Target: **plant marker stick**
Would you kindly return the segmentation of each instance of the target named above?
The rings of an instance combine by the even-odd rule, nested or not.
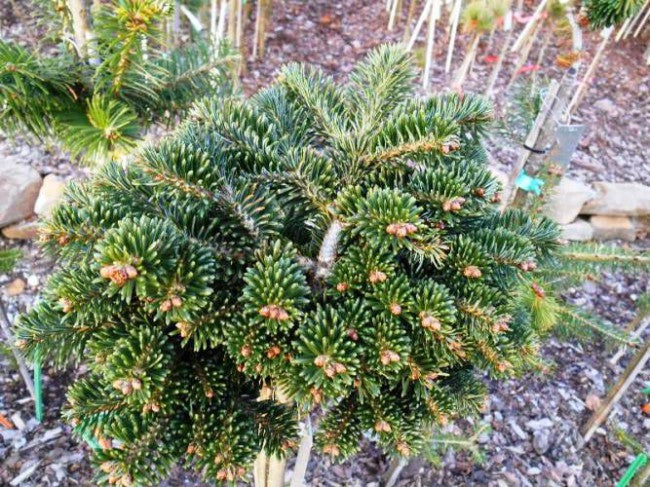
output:
[[[392,31],[395,25],[396,18],[397,16],[397,12],[400,5],[400,0],[394,0],[391,7],[390,12],[388,27],[388,31]]]
[[[630,465],[623,476],[616,485],[616,487],[627,487],[638,471],[648,462],[648,456],[644,453],[639,453]]]
[[[474,35],[472,42],[458,71],[455,79],[452,85],[452,90],[457,91],[461,89],[467,75],[471,62],[475,55],[479,43],[480,35],[477,31]]]
[[[458,26],[460,17],[462,0],[455,0],[451,15],[451,36],[449,42],[447,56],[445,66],[445,72],[449,73],[451,65],[455,43]]]
[[[14,344],[16,340],[11,332],[11,321],[10,321],[6,310],[2,301],[0,299],[0,327],[5,335],[10,348],[18,365],[19,371],[25,383],[27,389],[31,397],[35,400],[35,392],[33,383],[29,371],[21,354]]]
[[[650,16],[650,9],[648,9],[645,15],[638,26],[635,32],[634,33],[633,37],[637,37],[641,31]]]
[[[410,39],[407,45],[407,50],[411,51],[416,41],[424,22],[429,15],[429,12],[433,4],[433,0],[427,0],[424,7],[422,12],[414,29]]]
[[[509,10],[504,17],[504,28],[507,32],[506,38],[504,40],[497,61],[494,66],[488,82],[488,85],[485,94],[488,98],[492,97],[495,84],[502,67],[504,59],[512,38],[513,33],[512,24],[512,18],[513,14],[511,10]]]
[[[210,32],[213,42],[216,42],[217,25],[218,13],[218,0],[211,0],[210,9]]]
[[[218,40],[222,40],[225,35],[225,29],[227,13],[227,4],[228,0],[221,0],[217,29],[217,33],[216,35]]]
[[[34,388],[35,413],[36,419],[40,424],[43,420],[43,415],[42,382],[42,373],[41,354],[40,349],[37,348],[35,353],[34,360],[33,374]]]
[[[251,58],[254,60],[257,59],[258,51],[258,45],[259,41],[261,20],[262,10],[262,0],[257,0],[256,7],[256,15],[253,40],[252,54]]]
[[[415,10],[418,2],[418,0],[410,0],[410,2],[407,17],[405,24],[404,34],[402,41],[405,45],[407,43],[410,37],[410,31],[411,23],[415,14]]]
[[[536,25],[541,16],[548,1],[549,0],[542,0],[535,11],[533,15],[522,31],[521,33],[511,48],[511,52],[515,52],[519,50],[522,46],[524,42],[531,33]]]
[[[520,70],[526,62],[533,45],[538,32],[541,28],[544,22],[540,22],[536,24],[535,29],[531,35],[526,39],[526,42],[519,54],[515,67],[506,87],[506,90],[508,90],[515,80],[518,75]]]
[[[637,22],[642,15],[644,11],[648,4],[647,0],[635,15],[626,19],[626,28],[623,37],[624,39],[628,37],[632,32]]]
[[[426,52],[425,66],[422,81],[424,90],[428,88],[429,84],[431,65],[433,53],[436,19],[438,15],[440,7],[440,0],[434,0],[434,3],[431,9],[428,27],[427,45]]]

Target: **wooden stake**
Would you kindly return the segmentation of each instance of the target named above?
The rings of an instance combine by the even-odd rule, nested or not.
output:
[[[228,19],[228,38],[230,41],[231,45],[235,46],[236,38],[236,25],[237,17],[236,19],[237,6],[237,2],[241,0],[230,0],[229,4]]]
[[[535,40],[538,32],[542,28],[543,22],[537,23],[533,32],[526,40],[526,42],[518,56],[514,69],[508,82],[506,86],[505,91],[509,90],[509,89],[519,74],[520,69],[523,67],[527,60]]]
[[[388,31],[392,31],[394,28],[398,10],[400,6],[401,2],[401,0],[394,0],[391,7],[388,25]]]
[[[425,4],[422,12],[417,22],[410,39],[407,45],[407,50],[411,51],[416,41],[420,31],[425,21],[429,15],[430,10],[433,4],[433,0],[427,0]]]
[[[3,302],[0,299],[0,314],[2,315],[0,318],[0,326],[6,338],[7,343],[13,354],[26,387],[33,400],[36,399],[34,386],[29,371],[21,354],[14,344],[15,340],[10,328],[11,324]]]
[[[503,42],[497,61],[494,66],[489,79],[487,88],[485,92],[485,96],[491,98],[493,94],[494,87],[496,83],[497,79],[502,67],[504,59],[511,41],[512,39],[513,31],[509,30],[506,35],[506,37]]]
[[[592,60],[583,78],[577,88],[567,108],[566,117],[570,117],[581,101],[589,82],[595,71],[604,53],[605,49],[613,31],[613,27],[608,27],[602,31],[602,39]]]
[[[431,66],[433,56],[433,52],[436,20],[439,12],[440,4],[440,0],[434,0],[430,12],[428,27],[427,42],[425,65],[422,78],[423,88],[427,89],[429,85]]]
[[[283,487],[284,483],[284,474],[286,466],[286,459],[281,459],[275,456],[268,456],[262,450],[258,455],[255,461],[253,470],[254,476],[255,487]],[[289,402],[289,398],[279,389],[265,386],[260,390],[259,401],[273,399],[278,402],[285,404]]]
[[[406,20],[405,25],[404,33],[402,41],[405,45],[410,37],[410,28],[413,18],[415,14],[415,10],[418,2],[418,0],[411,0],[410,2]]]
[[[450,17],[451,19],[451,33],[449,42],[448,47],[447,56],[445,66],[445,72],[449,73],[454,50],[457,31],[458,26],[461,12],[462,0],[454,0],[454,3]]]
[[[218,4],[218,0],[211,0],[210,7],[210,35],[212,40],[216,45],[217,39],[217,30],[218,12],[219,8]]]
[[[386,481],[384,487],[394,487],[400,475],[403,470],[408,464],[408,460],[402,457],[398,460],[396,459],[392,459],[388,470],[384,477],[386,478]]]
[[[632,332],[630,336],[630,341],[634,341],[637,339],[639,339],[650,324],[650,318],[642,319],[640,315],[630,323],[631,327],[626,327]],[[627,352],[628,346],[623,344],[617,351],[614,356],[611,357],[609,361],[612,365],[616,365],[620,359]],[[638,323],[638,328],[634,329]]]
[[[217,29],[216,33],[216,37],[220,42],[223,38],[224,40],[226,24],[226,20],[228,13],[227,8],[228,4],[228,0],[221,0],[218,21]]]
[[[610,391],[600,406],[581,430],[585,444],[592,437],[594,433],[607,418],[612,408],[620,399],[631,385],[638,374],[643,368],[650,357],[650,341],[647,341],[630,362],[620,378]]]
[[[635,15],[627,19],[624,25],[625,29],[621,28],[621,30],[625,30],[623,34],[623,38],[627,38],[633,31],[637,21],[638,21],[649,2],[646,0],[643,5]],[[618,35],[617,38],[618,41]]]
[[[635,32],[634,33],[633,37],[637,37],[646,23],[648,19],[650,16],[650,9],[648,9],[645,15],[639,24]]]
[[[313,433],[311,419],[308,413],[302,431],[300,444],[298,450],[292,478],[291,480],[290,487],[303,487],[305,475],[307,469],[311,451],[313,444]]]
[[[260,30],[262,11],[262,0],[257,0],[256,7],[256,14],[254,31],[252,53],[251,57],[253,60],[257,59]]]
[[[478,46],[480,37],[480,33],[475,33],[472,41],[465,55],[465,57],[456,75],[456,77],[452,85],[452,89],[457,91],[461,89],[466,77],[470,64],[475,56]]]
[[[530,34],[534,31],[535,27],[538,23],[538,21],[541,17],[548,0],[542,0],[535,11],[533,15],[522,31],[517,39],[511,48],[511,52],[515,52],[519,50],[522,46]]]

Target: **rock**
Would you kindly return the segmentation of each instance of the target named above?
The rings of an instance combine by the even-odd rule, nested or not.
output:
[[[538,420],[531,420],[526,423],[526,427],[530,430],[537,431],[546,428],[551,428],[553,425],[553,421],[548,418],[543,418]]]
[[[549,448],[550,444],[550,430],[546,429],[540,429],[542,430],[535,431],[532,444],[535,451],[540,455],[544,455]]]
[[[554,190],[545,206],[544,211],[546,215],[557,223],[565,225],[573,222],[581,211],[585,203],[596,197],[596,193],[590,185],[565,177],[560,182]]]
[[[16,296],[21,294],[25,291],[26,284],[24,280],[20,278],[16,278],[5,286],[5,291],[8,296]]]
[[[33,288],[37,287],[39,283],[39,279],[37,275],[33,274],[29,275],[31,276],[28,276],[27,282],[29,286]]]
[[[615,216],[595,215],[590,218],[590,223],[593,229],[593,238],[597,240],[601,240],[620,239],[633,242],[636,238],[636,230],[631,218],[624,216]]]
[[[541,470],[537,467],[531,467],[527,469],[527,475],[531,476],[535,476],[540,474],[541,472]]]
[[[41,217],[47,217],[60,200],[65,190],[65,182],[57,176],[53,174],[48,174],[44,179],[37,199],[34,208],[34,212]]]
[[[583,219],[579,218],[572,223],[562,226],[562,238],[571,241],[587,241],[593,239],[593,229],[589,222]]]
[[[599,100],[594,103],[594,107],[606,113],[610,116],[615,116],[618,112],[617,108],[615,104],[610,98],[604,98]]]
[[[589,394],[585,400],[585,404],[588,409],[592,411],[595,411],[600,406],[601,402],[601,401],[600,397],[594,394]]]
[[[0,227],[19,221],[33,214],[33,209],[42,183],[40,175],[36,170],[29,166],[6,161],[0,162]]]
[[[2,234],[5,238],[23,240],[35,239],[38,235],[39,224],[37,220],[27,220],[8,226],[2,229]]]
[[[584,205],[581,211],[582,214],[599,215],[628,216],[635,216],[650,215],[650,187],[639,183],[620,183],[598,182],[593,184],[596,191],[596,196]]]

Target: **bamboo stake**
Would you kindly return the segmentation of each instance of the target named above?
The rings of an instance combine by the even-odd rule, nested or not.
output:
[[[203,26],[201,22],[198,17],[194,14],[184,5],[180,5],[180,9],[182,13],[186,16],[188,20],[194,29],[199,33],[203,30]]]
[[[543,24],[543,21],[536,24],[534,29],[532,33],[526,40],[525,44],[519,53],[514,69],[508,82],[505,89],[508,90],[511,86],[519,74],[520,69],[523,67],[527,60],[537,35]]]
[[[290,487],[303,487],[306,472],[313,444],[313,433],[311,419],[308,413],[302,431],[300,444],[298,450]]]
[[[217,33],[218,8],[218,0],[211,0],[210,7],[210,35],[214,43],[216,43],[217,39],[216,35]]]
[[[515,52],[519,50],[522,46],[524,42],[535,28],[544,11],[544,9],[548,1],[549,0],[542,0],[538,6],[530,20],[526,25],[513,45],[510,52]]]
[[[458,71],[455,79],[452,85],[452,90],[460,90],[465,80],[470,64],[476,53],[478,46],[480,37],[480,33],[475,33],[472,42]]]
[[[242,48],[243,24],[244,19],[243,16],[243,0],[237,0],[236,24],[236,31],[235,42],[234,44],[236,48]]]
[[[254,30],[253,43],[251,58],[253,60],[257,59],[258,51],[258,45],[259,41],[261,20],[262,10],[262,0],[257,0],[256,7],[256,14]]]
[[[237,2],[240,0],[230,0],[229,4],[228,21],[228,38],[233,46],[236,41],[236,22]]]
[[[269,456],[263,451],[261,451],[255,461],[254,466],[254,477],[255,487],[283,487],[284,483],[284,475],[286,464],[286,458],[281,459],[276,456]],[[259,401],[273,399],[278,402],[284,404],[288,403],[290,399],[279,389],[266,386],[260,390]]]
[[[391,462],[389,469],[384,477],[387,479],[384,487],[394,487],[398,480],[399,476],[403,470],[408,464],[407,459],[402,457],[398,460],[394,459]]]
[[[633,341],[640,338],[644,332],[650,325],[650,319],[637,319],[641,316],[631,322],[632,328],[630,331],[633,331],[630,336],[630,340]],[[620,359],[624,356],[628,348],[628,345],[622,345],[615,354],[615,355],[611,357],[609,361],[611,365],[616,365]],[[634,330],[635,325],[638,324],[638,328]]]
[[[614,405],[618,402],[643,368],[650,357],[650,341],[647,341],[630,362],[620,378],[610,391],[599,408],[594,413],[582,429],[583,438],[585,443],[592,437],[594,433],[606,419]]]
[[[552,30],[552,26],[548,26],[550,27],[545,31],[541,46],[539,50],[535,65],[541,66],[543,62],[544,56],[551,39]],[[536,83],[537,75],[537,71],[533,71],[532,75],[532,79],[534,84]]]
[[[462,0],[454,0],[454,3],[451,14],[451,33],[449,42],[448,47],[447,56],[445,66],[445,73],[449,73],[451,65],[455,43],[457,31],[458,26],[460,17],[461,10]]]
[[[227,12],[228,0],[221,0],[217,27],[216,36],[218,40],[222,40],[225,35],[225,31]]]
[[[627,18],[619,29],[619,30],[615,38],[615,41],[618,42],[621,40],[623,35],[626,31],[631,21],[631,18]]]
[[[592,60],[585,74],[577,88],[572,99],[567,108],[566,116],[570,117],[581,101],[586,89],[593,74],[598,66],[613,31],[613,26],[602,30],[602,39]]]
[[[627,19],[626,20],[625,30],[623,38],[627,38],[632,32],[634,28],[637,21],[638,21],[649,2],[646,0],[643,5],[635,15]]]
[[[68,6],[72,19],[72,23],[75,46],[78,54],[80,58],[85,59],[87,55],[87,47],[88,33],[89,31],[87,14],[83,0],[68,0]]]
[[[411,23],[415,14],[415,10],[418,2],[418,0],[411,0],[410,2],[406,20],[403,38],[402,41],[405,45],[408,41],[410,36],[410,29]]]
[[[400,6],[401,2],[401,0],[394,0],[391,7],[388,25],[388,31],[392,31],[394,28],[398,10]]]
[[[438,11],[440,7],[440,0],[435,0],[431,8],[428,26],[427,44],[425,64],[422,81],[423,88],[427,89],[429,85],[431,66],[433,56],[433,52],[435,31],[435,25],[438,14]]]
[[[491,98],[493,94],[494,87],[503,64],[503,62],[513,36],[513,31],[511,28],[507,33],[502,45],[497,61],[494,66],[489,79],[487,88],[485,92],[485,97]],[[509,11],[507,15],[513,15]]]
[[[646,23],[648,19],[650,16],[650,9],[648,9],[645,15],[638,26],[635,32],[634,33],[633,37],[637,37]]]
[[[425,21],[429,15],[429,11],[431,10],[433,4],[433,0],[427,0],[424,7],[422,12],[417,22],[410,39],[407,45],[407,50],[411,51],[416,41],[420,31]]]
[[[0,327],[5,335],[7,343],[13,354],[18,366],[19,372],[22,377],[26,387],[32,399],[36,399],[34,386],[29,371],[21,354],[15,346],[15,339],[10,329],[11,323],[3,303],[0,299],[0,314],[2,315],[0,318]]]

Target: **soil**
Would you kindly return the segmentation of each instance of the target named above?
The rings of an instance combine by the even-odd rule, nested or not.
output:
[[[440,465],[434,466],[421,459],[412,460],[399,476],[398,486],[613,486],[635,456],[626,438],[636,439],[647,452],[650,448],[650,417],[642,415],[639,407],[648,400],[640,390],[650,384],[650,370],[645,369],[610,415],[609,421],[585,446],[578,431],[597,401],[620,374],[629,359],[630,352],[614,367],[607,362],[616,351],[597,338],[583,343],[571,338],[553,338],[543,347],[543,355],[550,365],[548,374],[532,374],[508,381],[490,382],[491,400],[481,417],[454,422],[447,432],[466,437],[485,423],[490,428],[477,439],[482,462],[465,452],[442,448]],[[636,181],[650,184],[650,161],[646,158],[650,140],[650,78],[642,60],[644,39],[631,38],[611,46],[573,121],[587,125],[568,174],[584,181]],[[392,33],[387,31],[387,15],[380,0],[286,0],[274,3],[264,57],[255,61],[247,60],[242,80],[244,90],[250,94],[269,82],[282,64],[293,61],[313,63],[340,80],[367,51],[382,42],[402,40],[403,20]],[[0,353],[0,413],[21,428],[7,429],[0,426],[0,485],[9,485],[14,478],[33,469],[18,486],[94,486],[87,445],[70,436],[70,428],[59,420],[66,387],[75,378],[75,373],[44,370],[45,418],[41,425],[35,421],[32,402],[8,354]],[[635,302],[641,294],[650,291],[647,277],[613,272],[569,291],[567,299],[621,327],[634,317]],[[368,438],[361,453],[343,464],[335,464],[313,453],[306,481],[313,486],[378,486],[390,463]],[[11,275],[0,275],[0,288],[20,277],[27,285],[23,292],[15,296],[0,295],[11,319],[32,305],[53,266],[33,242],[10,242],[0,238],[0,247],[17,246],[23,249],[24,258]],[[56,173],[68,179],[85,177],[89,172],[71,164],[67,155],[60,150],[20,138],[0,137],[0,157],[33,165],[42,174]],[[29,44],[41,28],[30,22],[25,5],[9,0],[0,0],[1,35]],[[503,34],[497,33],[490,49],[484,41],[464,90],[482,90],[492,67],[486,60],[503,43]],[[489,139],[495,164],[508,168],[516,158],[519,143],[497,131]],[[444,90],[451,77],[444,72],[445,42],[437,42],[430,92]],[[565,40],[548,48],[536,79],[558,78],[555,56],[569,49]],[[502,111],[506,98],[502,91],[516,59],[509,55],[498,83],[497,113]],[[203,485],[196,476],[177,469],[164,486]],[[600,38],[591,33],[585,37],[586,53],[593,53]],[[467,36],[461,35],[455,51],[455,65],[460,64]],[[246,26],[247,38],[252,38],[252,21]],[[535,5],[526,5],[529,14]]]

